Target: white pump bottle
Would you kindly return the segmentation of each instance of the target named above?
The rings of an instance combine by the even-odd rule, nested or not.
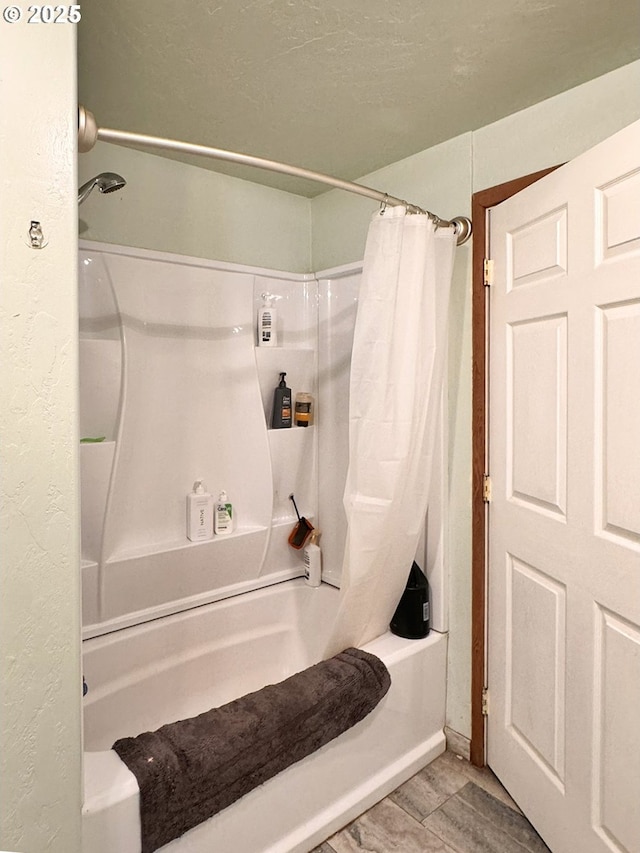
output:
[[[272,304],[272,297],[267,293],[262,293],[263,304],[258,311],[258,346],[265,347],[277,347],[277,310]]]
[[[187,537],[192,541],[203,541],[213,538],[213,496],[206,491],[206,486],[202,480],[196,480],[193,487],[193,491],[187,495]]]

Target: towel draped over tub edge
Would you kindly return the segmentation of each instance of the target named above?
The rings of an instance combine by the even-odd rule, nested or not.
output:
[[[276,774],[320,748],[365,718],[386,694],[391,684],[389,672],[381,659],[360,649],[349,648],[286,679],[192,718],[168,724],[155,731],[120,739],[112,747],[138,780],[143,853],[151,853],[217,813]]]

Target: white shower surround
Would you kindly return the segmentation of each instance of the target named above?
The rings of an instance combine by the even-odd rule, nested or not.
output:
[[[300,512],[323,530],[324,580],[339,586],[346,525],[342,501],[348,457],[349,364],[361,267],[360,263],[316,274],[296,274],[87,241],[80,243],[80,384],[81,436],[106,436],[106,442],[81,446],[82,506],[83,634],[86,638],[303,575],[302,557],[285,543],[295,517],[288,495],[294,491]],[[448,631],[445,560],[447,483],[446,470],[446,428],[440,422],[425,539],[418,558],[426,569],[432,589],[432,627]],[[185,497],[195,479],[203,478],[214,494],[225,488],[233,503],[238,525],[233,535],[198,543],[188,542],[185,531]],[[311,391],[316,398],[316,425],[308,429],[268,430],[271,397],[281,369],[293,391]],[[264,290],[277,296],[280,347],[255,347],[257,312]]]
[[[348,394],[350,357],[361,264],[310,275],[299,275],[144,250],[81,242],[81,431],[84,436],[107,435],[107,442],[82,445],[84,672],[90,689],[85,702],[85,794],[83,824],[85,853],[139,853],[139,794],[134,777],[109,747],[117,739],[202,712],[320,661],[337,603],[346,524],[342,501],[348,457]],[[432,585],[432,634],[423,641],[405,641],[387,633],[364,647],[384,660],[393,676],[390,693],[365,721],[165,848],[186,853],[231,849],[240,853],[304,853],[424,766],[444,749],[447,629],[446,516],[446,430],[442,421],[437,438],[430,506],[420,555]],[[215,388],[245,396],[242,423],[226,425],[229,442],[250,436],[255,458],[248,466],[235,449],[208,442],[209,433],[182,420],[178,426],[158,423],[177,414],[164,388],[150,392],[154,368],[171,372],[187,350],[200,373],[193,389],[183,374],[171,377],[171,388],[201,394],[199,418],[214,417],[226,399]],[[215,473],[225,465],[224,484],[234,503],[240,523],[231,537],[191,544],[184,533],[184,499],[191,480],[203,476],[215,493],[206,466]],[[269,403],[279,370],[287,370],[291,391],[311,390],[317,401],[317,424],[310,429],[268,430]],[[324,581],[320,589],[311,589],[302,582],[303,562],[285,543],[295,519],[287,495],[295,491],[300,511],[322,528]],[[280,348],[254,347],[256,313],[264,290],[278,294]],[[243,371],[239,389],[206,370],[218,345],[224,373],[230,364]],[[157,453],[145,470],[141,460],[156,432],[166,446],[164,457],[174,470],[167,478]],[[181,440],[174,448],[186,470],[184,489],[178,482],[170,447],[178,429]],[[161,505],[166,496],[139,479],[147,474],[156,484],[169,483],[173,508]],[[148,510],[165,514],[148,527],[138,504],[148,495]],[[134,503],[127,488],[138,483]]]
[[[287,547],[286,538],[295,518],[288,494],[295,492],[300,511],[312,520],[317,514],[317,442],[315,429],[268,430],[271,397],[280,370],[286,370],[291,388],[316,392],[317,282],[313,278],[103,244],[81,244],[80,272],[81,435],[106,436],[107,442],[82,445],[83,541],[83,581],[84,637],[106,632],[303,574],[301,555]],[[232,535],[194,544],[186,539],[185,498],[195,479],[203,478],[215,496],[224,488],[234,504],[235,529]],[[262,291],[278,294],[282,345],[272,349],[255,348],[255,318]]]
[[[135,778],[109,746],[119,737],[159,727],[163,723],[192,716],[303,669],[320,659],[339,592],[326,584],[314,590],[298,579],[85,641],[84,667],[89,689],[85,709],[83,853],[140,853],[139,789]],[[384,660],[392,679],[390,690],[368,717],[305,759],[289,767],[224,810],[162,848],[169,853],[206,853],[229,850],[235,853],[306,853],[442,753],[445,749],[444,722],[447,635],[432,632],[425,640],[403,640],[387,632],[363,648]]]

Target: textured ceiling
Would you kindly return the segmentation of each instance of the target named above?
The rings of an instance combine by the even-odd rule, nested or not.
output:
[[[429,0],[192,0],[182,3],[171,0],[82,0],[82,20],[78,28],[79,102],[94,113],[100,126],[184,140],[273,159],[351,180],[457,135],[476,128],[640,58],[640,3],[635,0],[463,0],[453,3]],[[305,195],[313,195],[326,189],[317,184],[244,167],[178,156],[182,160]]]

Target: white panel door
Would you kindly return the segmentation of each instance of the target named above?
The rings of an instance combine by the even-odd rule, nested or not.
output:
[[[490,247],[495,266],[490,298],[490,373],[489,448],[492,495],[489,511],[488,663],[489,707],[487,745],[488,762],[554,853],[640,853],[640,121],[490,211]]]

